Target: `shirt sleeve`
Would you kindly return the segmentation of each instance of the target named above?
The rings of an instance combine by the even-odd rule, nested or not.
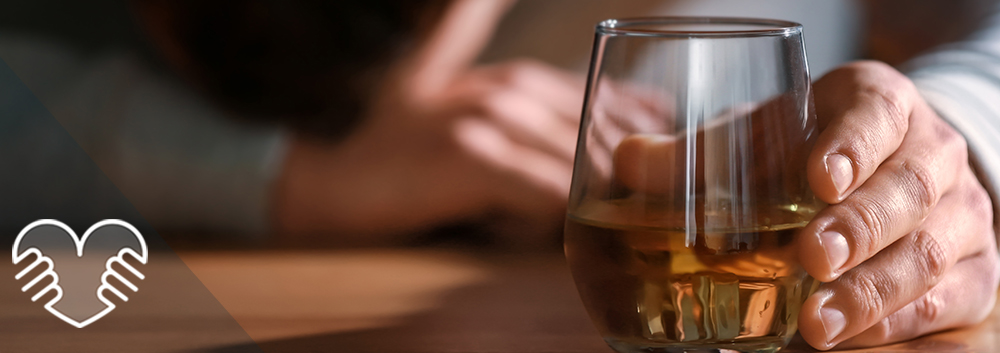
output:
[[[934,109],[966,138],[970,152],[970,160],[981,182],[990,194],[994,204],[995,222],[1000,221],[1000,6],[996,6],[981,28],[966,40],[946,45],[916,58],[904,65],[903,69],[913,81],[924,98]]]
[[[159,229],[175,229],[235,232],[260,235],[268,229],[269,187],[280,170],[287,140],[287,133],[277,126],[244,124],[228,118],[224,112],[176,80],[148,69],[132,55],[124,52],[84,56],[44,41],[6,36],[0,43],[0,56],[151,224]]]

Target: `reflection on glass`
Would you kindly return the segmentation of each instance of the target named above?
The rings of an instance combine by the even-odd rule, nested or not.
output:
[[[795,332],[800,305],[817,285],[798,264],[795,237],[822,205],[811,193],[805,177],[805,162],[816,136],[816,122],[810,107],[810,85],[800,25],[791,22],[749,19],[660,18],[604,21],[597,28],[565,232],[565,252],[584,303],[606,341],[619,352],[665,352],[720,349],[753,352],[772,352],[784,346]]]

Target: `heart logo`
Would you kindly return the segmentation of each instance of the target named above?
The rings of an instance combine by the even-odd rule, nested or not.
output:
[[[117,307],[104,296],[106,292],[113,293],[125,302],[129,298],[109,283],[109,278],[113,277],[134,292],[139,289],[111,266],[117,264],[141,280],[146,277],[122,259],[126,253],[146,265],[148,258],[148,250],[144,239],[138,230],[128,223],[117,219],[103,220],[93,225],[80,237],[68,226],[58,220],[44,219],[29,224],[17,236],[12,249],[12,261],[16,265],[33,253],[37,258],[15,276],[15,280],[19,280],[40,265],[44,264],[48,267],[20,289],[25,292],[42,282],[44,278],[52,278],[51,282],[30,299],[34,302],[47,293],[54,291],[56,296],[43,306],[55,316],[78,328],[84,327],[103,317]]]

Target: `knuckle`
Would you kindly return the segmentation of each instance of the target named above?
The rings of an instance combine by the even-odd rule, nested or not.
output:
[[[904,136],[908,129],[909,122],[909,118],[906,111],[902,93],[895,89],[878,86],[868,86],[858,92],[873,103],[878,112],[880,119],[884,124],[883,126],[887,131],[879,136]]]
[[[944,311],[944,303],[938,296],[933,293],[928,293],[915,302],[914,303],[914,308],[915,318],[919,323],[928,324],[936,322],[940,319]]]
[[[499,137],[490,123],[482,119],[467,117],[448,122],[447,133],[434,141],[435,153],[450,158],[456,157],[457,161],[463,166],[484,156],[483,144],[490,144],[495,146],[492,152],[504,154],[506,150],[506,144],[498,143]]]
[[[1000,261],[995,252],[988,255],[990,264],[986,272],[986,274],[988,277],[986,282],[990,284],[985,289],[990,292],[993,296],[989,302],[990,303],[994,303],[997,292],[993,290],[1000,285]]]
[[[895,69],[883,62],[875,60],[860,60],[851,63],[845,66],[847,67],[865,72],[876,71],[895,71]]]
[[[856,82],[865,82],[872,81],[870,78],[884,75],[889,72],[896,71],[892,67],[882,62],[873,60],[857,60],[840,66],[829,73],[828,76],[842,76]]]
[[[996,304],[997,295],[996,291],[991,290],[987,300],[985,301],[982,310],[978,310],[969,320],[969,324],[973,324],[977,323],[982,322],[988,318],[991,314]],[[996,288],[995,286],[992,288]]]
[[[518,85],[532,79],[532,77],[538,74],[541,69],[541,64],[533,60],[521,58],[523,59],[516,59],[504,65],[500,75],[501,82],[511,85]]]
[[[945,248],[937,238],[931,233],[925,230],[920,230],[915,233],[912,245],[914,249],[914,253],[920,256],[918,262],[923,272],[929,281],[926,286],[929,288],[940,281],[950,264],[948,253]]]
[[[982,303],[996,303],[996,295],[1000,294],[996,289],[1000,283],[1000,260],[995,252],[984,255],[989,258],[979,273],[980,276],[976,282],[979,286],[978,290],[982,293],[986,295],[987,300]]]
[[[885,87],[889,88],[894,91],[903,92],[916,92],[916,87],[909,78],[892,66],[884,62],[872,60],[861,60],[846,66],[855,71],[855,74],[867,78],[864,82],[870,82]]]
[[[505,112],[514,104],[515,96],[509,91],[502,89],[495,89],[483,94],[478,101],[482,113],[490,117],[505,116]]]
[[[968,144],[963,135],[958,132],[951,126],[939,118],[933,126],[934,135],[943,147],[941,150],[949,159],[965,163],[968,159]]]
[[[871,114],[878,119],[876,127],[878,131],[877,138],[882,139],[886,136],[902,138],[909,129],[911,100],[917,95],[916,87],[906,76],[887,64],[876,61],[860,61],[845,66],[842,74],[852,77],[847,81],[854,83],[844,88],[855,92],[857,99],[872,108]]]
[[[872,133],[863,127],[858,127],[849,132],[854,136],[851,144],[843,151],[849,158],[857,163],[860,170],[872,170],[877,168],[880,161],[878,154],[882,148],[884,138],[881,134]]]
[[[994,214],[993,203],[991,197],[982,185],[976,183],[971,189],[968,201],[968,206],[977,217],[977,219],[984,220],[984,224],[992,225]]]
[[[867,330],[872,335],[876,342],[880,343],[887,343],[893,341],[893,337],[898,334],[901,328],[905,326],[905,322],[901,320],[898,314],[893,314],[881,320],[876,324]]]
[[[869,275],[856,277],[853,284],[855,289],[856,299],[861,315],[860,319],[865,323],[872,323],[877,322],[883,318],[885,309],[887,306],[889,293],[886,289],[888,284],[881,275],[873,273]]]
[[[518,68],[522,70],[533,71],[539,71],[546,67],[541,61],[535,59],[524,57],[513,59],[512,63]]]
[[[884,220],[888,219],[886,213],[878,203],[861,200],[846,205],[849,213],[853,214],[857,221],[852,233],[852,241],[857,249],[864,249],[867,254],[875,254],[881,249],[882,241],[886,233],[885,222]]]
[[[939,198],[939,193],[934,176],[927,164],[903,160],[897,166],[900,174],[900,178],[905,181],[900,185],[907,185],[912,204],[920,209],[922,215],[926,215],[936,204]]]

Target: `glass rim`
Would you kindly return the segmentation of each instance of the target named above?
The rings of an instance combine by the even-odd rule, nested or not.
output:
[[[704,17],[671,16],[667,17],[642,17],[615,19],[607,19],[597,24],[596,29],[597,33],[605,35],[641,36],[650,37],[682,37],[691,38],[732,37],[749,37],[782,36],[801,33],[803,26],[799,23],[790,21],[773,19],[738,17]],[[647,28],[651,26],[678,25],[739,25],[761,27],[751,29],[729,30],[724,29],[714,30],[676,30]]]

